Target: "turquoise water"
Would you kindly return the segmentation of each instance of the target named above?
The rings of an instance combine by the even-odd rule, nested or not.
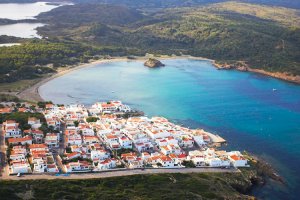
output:
[[[41,95],[44,99],[51,100],[56,103],[73,103],[78,102],[86,104],[113,99],[119,99],[135,108],[142,110],[148,115],[161,115],[181,124],[194,128],[201,127],[221,135],[228,140],[228,148],[233,149],[246,150],[263,157],[273,164],[287,181],[287,186],[283,186],[273,182],[261,188],[255,189],[254,194],[267,199],[297,199],[300,193],[297,189],[300,185],[299,167],[300,163],[300,86],[257,74],[234,71],[216,70],[209,61],[201,61],[185,59],[174,59],[172,60],[164,60],[166,67],[154,69],[144,67],[142,62],[137,61],[100,64],[78,70],[48,82],[40,88]],[[274,87],[278,91],[273,91]]]

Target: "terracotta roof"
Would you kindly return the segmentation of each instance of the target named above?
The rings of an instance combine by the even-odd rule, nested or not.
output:
[[[10,143],[18,143],[21,142],[19,143],[32,140],[32,138],[30,135],[29,137],[19,138],[9,138],[8,141]]]

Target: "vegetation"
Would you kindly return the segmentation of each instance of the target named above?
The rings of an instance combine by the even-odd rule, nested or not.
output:
[[[21,101],[18,97],[8,94],[0,94],[0,102],[20,102]]]
[[[85,119],[87,120],[86,121],[90,123],[91,122],[98,122],[96,121],[100,118],[96,117],[89,117]]]
[[[64,65],[69,65],[84,60],[88,57],[88,53],[87,48],[73,44],[69,43],[43,42],[45,41],[34,41],[26,43],[19,46],[1,47],[0,56],[0,82],[11,82],[16,81],[22,79],[31,79],[40,77],[42,74],[55,72],[55,68]],[[50,66],[43,66],[48,64],[53,64]]]
[[[300,47],[299,12],[291,9],[261,6],[243,3],[228,2],[198,7],[173,8],[154,12],[145,9],[139,13],[135,10],[120,6],[80,4],[73,6],[61,7],[40,16],[39,19],[51,25],[39,29],[46,36],[61,40],[67,38],[79,42],[95,46],[126,47],[128,55],[142,55],[147,52],[157,54],[187,54],[206,57],[220,61],[229,62],[245,61],[250,67],[279,72],[288,72],[295,75],[300,75],[299,63]],[[122,13],[127,22],[120,18],[118,13]],[[104,20],[103,17],[107,18],[111,20]]]
[[[248,188],[252,185],[246,174],[236,173],[200,173],[198,174],[195,173],[191,174],[165,174],[143,175],[137,175],[126,177],[118,177],[98,179],[80,180],[46,180],[0,181],[0,194],[3,200],[8,199],[22,199],[25,195],[32,199],[108,199],[169,199],[248,199],[249,197],[239,193],[241,192],[246,193]],[[240,191],[236,191],[237,187]]]
[[[188,168],[195,168],[196,167],[194,163],[191,161],[184,161],[183,160],[182,165]]]
[[[194,6],[204,5],[206,4],[218,2],[225,2],[229,0],[110,0],[109,3],[120,5],[118,4],[126,5],[132,7],[144,8],[145,7],[161,8],[172,7]],[[238,1],[252,3],[256,3],[269,5],[284,6],[294,8],[300,8],[300,4],[299,1],[295,0],[236,0]],[[73,0],[74,2],[85,3],[107,3],[107,1],[105,0]]]
[[[0,114],[0,124],[7,120],[16,120],[19,124],[19,126],[21,130],[28,129],[28,118],[31,117],[36,117],[36,118],[41,120],[41,123],[45,122],[45,118],[44,118],[43,114],[39,113],[35,113],[21,112],[12,112],[14,113],[10,113]]]
[[[0,47],[0,83],[6,83],[3,87],[13,87],[14,91],[21,90],[24,83],[43,77],[49,73],[55,73],[58,67],[86,62],[91,59],[97,59],[112,56],[138,56],[146,53],[175,55],[186,54],[214,59],[221,63],[234,63],[242,61],[251,67],[273,72],[287,72],[293,75],[300,75],[300,22],[299,10],[277,7],[264,6],[246,3],[228,2],[209,4],[207,0],[180,1],[176,0],[160,0],[140,1],[114,0],[109,2],[113,5],[90,4],[84,2],[103,3],[103,0],[91,0],[83,2],[79,0],[80,4],[59,7],[49,12],[40,14],[37,20],[50,25],[38,28],[39,33],[45,37],[41,40],[31,39],[22,40],[22,46]],[[276,5],[284,2],[280,0],[246,0],[242,2],[256,2]],[[4,36],[0,39],[6,42],[17,41],[17,38]],[[202,6],[180,7],[184,5],[200,5]],[[158,7],[168,7],[168,9],[153,9]],[[112,4],[121,3],[129,7]],[[7,84],[20,82],[25,81],[15,85]],[[217,0],[211,2],[221,2]]]
[[[52,101],[40,101],[42,102],[38,102],[37,105],[39,108],[45,109],[46,108],[46,104],[52,104]]]

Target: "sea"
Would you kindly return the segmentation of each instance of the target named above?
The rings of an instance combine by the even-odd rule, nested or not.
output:
[[[93,64],[52,80],[43,85],[38,89],[43,99],[65,104],[78,103],[90,105],[97,101],[120,100],[134,108],[144,111],[147,116],[163,116],[174,122],[190,128],[203,128],[224,137],[227,141],[227,149],[245,151],[252,153],[264,159],[272,165],[285,180],[285,185],[271,180],[263,186],[254,189],[252,194],[262,199],[299,199],[300,193],[300,136],[300,86],[298,85],[255,73],[230,70],[216,70],[210,61],[181,58],[179,59],[167,59],[161,61],[167,66],[158,68],[150,68],[143,66],[143,61],[130,61],[110,62],[102,64]]]

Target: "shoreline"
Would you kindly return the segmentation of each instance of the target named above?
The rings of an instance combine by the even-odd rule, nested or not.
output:
[[[110,59],[104,59],[92,61],[88,63],[81,64],[73,66],[69,66],[65,68],[63,68],[56,73],[47,76],[43,78],[37,83],[21,91],[16,93],[16,96],[21,99],[24,100],[32,102],[44,101],[39,92],[39,88],[46,83],[54,79],[62,76],[73,71],[92,66],[92,65],[109,63],[113,62],[128,61],[143,61],[147,60],[150,56],[145,56],[141,57],[134,57],[134,59],[130,59],[127,57],[113,57]],[[213,62],[213,60],[201,57],[195,57],[186,55],[180,56],[167,56],[163,55],[157,58],[161,60],[186,58],[190,59],[199,60],[206,60],[212,62]]]
[[[47,76],[43,78],[37,83],[15,94],[17,97],[24,100],[33,102],[44,101],[39,92],[39,88],[46,83],[54,79],[62,76],[70,72],[94,65],[99,64],[103,64],[112,62],[129,61],[142,61],[146,60],[151,56],[138,56],[133,59],[126,57],[113,57],[110,59],[104,59],[92,61],[88,63],[80,64],[73,66],[69,66],[65,68],[60,69],[57,73]],[[247,66],[247,70],[241,70],[234,68],[225,68],[221,65],[216,63],[216,60],[214,60],[202,57],[197,57],[188,55],[176,56],[169,56],[163,55],[156,58],[160,60],[175,59],[182,59],[203,60],[210,61],[213,66],[217,69],[234,70],[246,72],[250,72],[260,74],[266,76],[272,77],[281,80],[296,84],[300,84],[300,76],[291,76],[285,73],[277,72],[270,72],[260,69],[254,69]]]
[[[294,76],[289,74],[285,72],[272,72],[266,71],[262,69],[258,69],[252,68],[246,65],[238,67],[228,64],[218,64],[214,59],[212,62],[213,66],[219,70],[235,70],[243,72],[250,72],[267,76],[292,83],[296,84],[300,84],[300,76],[298,75]]]

